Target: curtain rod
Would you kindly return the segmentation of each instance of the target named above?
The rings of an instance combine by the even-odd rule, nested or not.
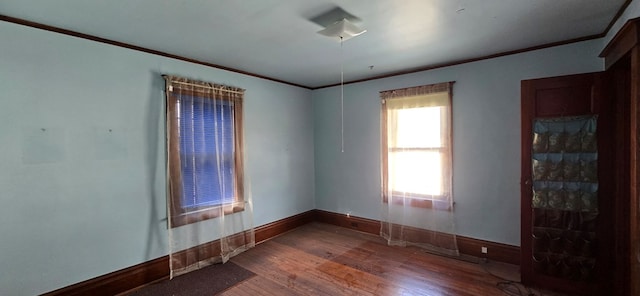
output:
[[[244,94],[244,90],[240,91],[231,90],[219,87],[214,87],[206,85],[190,83],[188,82],[175,81],[171,81],[170,84],[180,84],[186,85],[199,87],[207,89],[217,90],[226,92],[240,94]],[[170,86],[170,91],[172,91],[171,85]]]
[[[447,81],[449,82],[444,82],[431,84],[425,85],[415,86],[402,88],[396,89],[387,90],[379,91],[379,93],[391,92],[398,91],[402,91],[419,88],[424,87],[431,87],[433,86],[443,84],[441,85],[448,84],[449,84],[449,86],[453,85],[457,81]]]

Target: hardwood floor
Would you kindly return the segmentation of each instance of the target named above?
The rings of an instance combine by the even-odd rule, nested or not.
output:
[[[467,262],[426,253],[418,248],[409,247],[405,248],[388,246],[380,237],[326,224],[310,223],[261,244],[250,250],[230,260],[236,264],[255,273],[255,276],[238,284],[222,293],[222,295],[472,295],[529,295],[529,291],[522,287],[512,286],[506,288],[511,289],[512,294],[506,294],[499,286],[504,280],[488,273],[485,265]],[[498,270],[507,277],[519,278],[517,266],[503,265]],[[543,295],[537,291],[531,295]]]

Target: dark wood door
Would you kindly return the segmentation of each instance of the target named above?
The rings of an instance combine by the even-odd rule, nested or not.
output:
[[[521,271],[523,284],[583,295],[599,295],[610,289],[611,278],[610,273],[611,264],[607,258],[613,248],[607,245],[612,239],[612,235],[607,233],[607,227],[611,227],[612,207],[609,201],[615,190],[612,177],[614,156],[610,147],[613,129],[610,108],[604,104],[604,73],[581,74],[521,81],[522,150],[521,209]],[[541,132],[537,129],[544,123],[555,124],[585,120],[596,122],[595,133],[597,148],[581,150],[579,143],[577,148],[570,148],[569,138],[585,139],[586,131],[581,130],[572,134],[568,132]],[[545,167],[541,164],[539,147],[534,147],[534,143],[544,143]],[[583,178],[589,170],[596,171],[597,177]],[[560,148],[551,146],[558,143],[559,139],[564,139]],[[585,159],[583,155],[590,155],[592,166]],[[573,171],[573,177],[567,177],[572,170],[580,170],[579,174]],[[540,168],[550,172],[540,174]],[[538,142],[543,135],[546,142]],[[588,201],[594,201],[589,209]]]

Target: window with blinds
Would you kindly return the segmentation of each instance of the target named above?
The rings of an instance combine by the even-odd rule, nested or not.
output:
[[[234,157],[233,106],[228,102],[223,101],[213,102],[207,102],[207,99],[189,96],[182,96],[177,102],[179,110],[179,123],[180,151],[182,183],[182,207],[186,210],[196,210],[203,207],[214,206],[234,201]]]
[[[244,90],[232,87],[171,76],[163,76],[167,82],[166,94],[167,102],[166,110],[169,195],[171,226],[174,227],[209,219],[244,210],[242,122],[242,106]]]

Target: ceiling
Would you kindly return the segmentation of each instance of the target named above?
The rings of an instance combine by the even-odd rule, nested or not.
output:
[[[343,63],[345,81],[352,81],[421,69],[569,40],[602,34],[626,3],[625,0],[427,0],[211,0],[134,0],[124,1],[102,0],[1,0],[0,15],[21,19],[133,45],[258,75],[310,88],[315,88],[339,83],[341,59]],[[362,20],[356,24],[368,31],[343,43],[342,49],[338,38],[333,39],[315,33],[324,28],[310,20],[338,6]]]

